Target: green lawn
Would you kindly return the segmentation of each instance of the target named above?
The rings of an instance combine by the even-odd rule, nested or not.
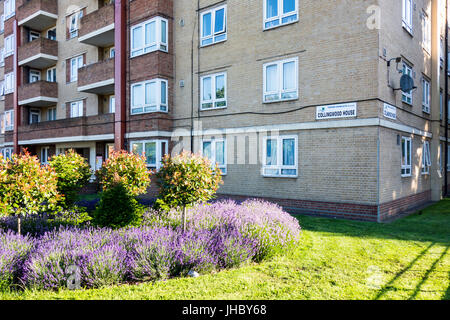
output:
[[[450,200],[444,200],[418,213],[390,224],[379,224],[300,216],[299,220],[303,229],[302,242],[298,249],[286,256],[280,256],[261,264],[253,264],[215,274],[203,275],[198,278],[173,279],[169,281],[136,285],[127,285],[96,290],[49,292],[44,291],[0,294],[1,299],[445,299],[450,300]]]

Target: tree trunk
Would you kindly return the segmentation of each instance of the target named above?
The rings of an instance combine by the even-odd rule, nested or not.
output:
[[[183,208],[183,232],[187,231],[186,230],[186,216],[187,210],[185,205]]]
[[[21,216],[19,213],[18,218],[18,234],[21,235]]]

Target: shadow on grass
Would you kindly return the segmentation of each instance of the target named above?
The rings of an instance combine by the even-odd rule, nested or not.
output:
[[[343,235],[348,236],[364,238],[373,238],[403,240],[426,242],[433,242],[446,245],[450,245],[450,200],[443,200],[414,214],[397,220],[391,223],[382,223],[355,221],[349,220],[316,217],[301,215],[296,215],[303,229],[311,231],[325,232],[339,236]]]
[[[450,300],[450,283],[442,299],[446,300]],[[449,270],[448,277],[450,280],[450,272]]]

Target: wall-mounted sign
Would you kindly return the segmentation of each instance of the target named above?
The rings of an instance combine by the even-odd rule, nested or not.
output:
[[[393,106],[389,104],[385,103],[384,104],[383,113],[384,117],[394,120],[398,119],[397,118],[397,116],[396,107]]]
[[[330,105],[324,106],[320,106],[316,108],[316,120],[328,119],[341,118],[357,117],[357,103],[349,103],[347,104]]]

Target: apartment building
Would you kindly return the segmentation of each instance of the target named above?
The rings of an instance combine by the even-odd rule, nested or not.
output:
[[[146,155],[149,168],[157,170],[163,155],[186,149],[205,154],[222,169],[224,183],[219,190],[220,195],[234,198],[261,197],[278,203],[292,211],[382,222],[426,202],[441,199],[444,180],[444,80],[448,73],[444,69],[444,1],[432,0],[250,0],[246,1],[228,0],[156,0],[106,1],[2,0],[4,33],[0,37],[4,65],[0,70],[4,85],[0,111],[2,118],[0,149],[5,157],[24,148],[39,156],[44,165],[50,156],[72,148],[87,158],[93,169],[97,169],[113,149],[123,149]],[[400,88],[401,75],[409,75],[415,88],[405,93]]]

